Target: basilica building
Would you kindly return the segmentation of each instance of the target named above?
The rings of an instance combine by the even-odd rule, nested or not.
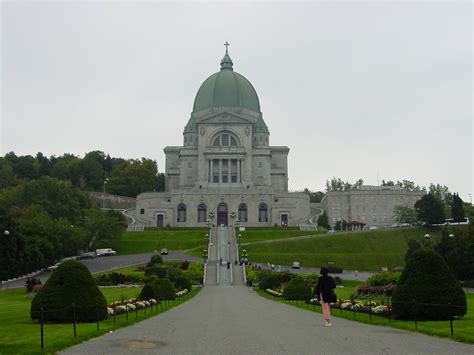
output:
[[[165,146],[164,151],[166,156],[165,177],[165,192],[149,192],[138,195],[135,215],[137,223],[152,227],[178,227],[205,226],[209,223],[220,225],[234,224],[238,220],[240,226],[290,226],[305,223],[310,219],[310,208],[309,197],[306,193],[288,193],[288,166],[287,161],[289,150],[288,146],[269,146],[270,132],[263,118],[257,93],[250,81],[233,70],[233,62],[227,50],[220,64],[220,71],[209,76],[201,85],[196,95],[191,115],[183,131],[183,146]]]

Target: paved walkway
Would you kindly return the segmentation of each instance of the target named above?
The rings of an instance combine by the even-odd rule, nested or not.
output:
[[[262,298],[248,288],[237,286],[206,286],[198,295],[191,300],[163,314],[67,349],[62,354],[181,354],[474,354],[474,346],[434,337],[383,327],[373,326],[337,318],[333,319],[333,328],[324,327],[321,315]]]

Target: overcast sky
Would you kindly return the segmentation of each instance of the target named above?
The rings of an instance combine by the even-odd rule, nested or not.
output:
[[[289,146],[289,184],[291,189],[323,190],[326,179],[336,176],[353,182],[362,177],[367,184],[377,184],[377,172],[381,180],[410,179],[424,186],[432,182],[444,184],[467,200],[473,188],[472,139],[472,11],[470,2],[379,2],[245,3],[219,4],[214,3],[102,2],[51,2],[47,3],[3,2],[1,10],[2,36],[2,97],[0,153],[61,155],[66,152],[81,155],[92,150],[101,150],[113,156],[132,158],[148,157],[157,160],[160,171],[164,171],[164,145],[182,145],[182,130],[190,115],[195,95],[202,82],[219,69],[225,41],[230,41],[229,52],[234,62],[234,69],[249,79],[258,93],[264,118],[271,132],[270,144]]]

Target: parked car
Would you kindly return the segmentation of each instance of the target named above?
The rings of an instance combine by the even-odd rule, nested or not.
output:
[[[167,248],[163,248],[162,250],[161,248],[160,254],[163,255],[168,255],[168,251]]]
[[[94,259],[96,257],[96,253],[94,252],[88,252],[81,254],[82,255],[76,257],[76,260],[90,259]]]
[[[242,258],[241,258],[239,262],[241,266],[242,265],[248,265],[249,263],[249,262],[248,258],[244,257]]]
[[[292,269],[300,269],[300,263],[296,261],[294,261],[291,266]]]
[[[57,263],[51,266],[47,267],[46,271],[50,271],[51,272],[57,269],[60,263],[61,262],[57,262]]]
[[[376,226],[371,226],[370,225],[369,230],[378,230],[378,227]]]
[[[96,255],[97,257],[110,256],[114,256],[116,255],[116,251],[115,251],[110,248],[104,248],[102,249],[97,249],[96,251]]]

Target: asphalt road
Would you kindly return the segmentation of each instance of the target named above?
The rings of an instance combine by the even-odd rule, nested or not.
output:
[[[120,255],[112,257],[103,257],[91,259],[81,260],[79,261],[86,265],[91,273],[103,272],[132,265],[143,264],[149,261],[153,253],[146,253],[142,254]],[[167,255],[162,255],[164,260],[178,260],[197,261],[201,261],[203,259],[192,256],[190,256],[182,252],[171,252]],[[15,288],[24,287],[26,280],[21,280],[13,281],[8,283],[8,288]],[[50,276],[52,272],[45,271],[36,276],[44,283]]]
[[[260,297],[248,288],[236,286],[206,286],[198,295],[189,301],[160,315],[72,347],[60,353],[63,354],[174,354],[335,354],[474,354],[474,346],[466,344],[385,327],[378,327],[337,318],[333,319],[333,327],[325,327],[321,315]]]

